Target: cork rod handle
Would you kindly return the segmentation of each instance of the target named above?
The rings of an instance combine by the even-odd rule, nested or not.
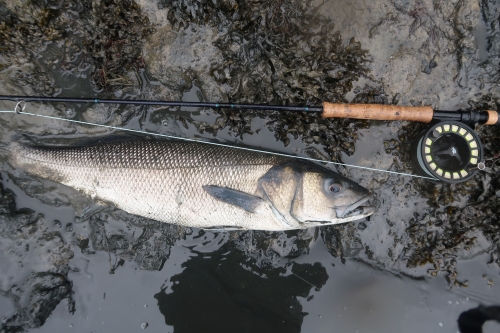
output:
[[[500,120],[498,114],[498,112],[493,110],[486,110],[486,111],[488,114],[488,119],[485,125],[495,125],[500,126]]]
[[[397,120],[414,121],[428,123],[432,121],[433,117],[433,110],[430,106],[414,107],[390,105],[370,104],[342,104],[323,102],[323,110],[322,117],[325,118],[337,117],[342,118],[349,118],[373,120]]]

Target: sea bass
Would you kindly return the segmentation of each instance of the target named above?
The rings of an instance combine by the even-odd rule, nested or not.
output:
[[[363,205],[371,198],[369,191],[345,177],[318,165],[294,158],[194,142],[141,140],[103,143],[84,146],[28,146],[15,143],[11,146],[11,163],[15,166],[37,176],[58,182],[74,188],[93,198],[108,202],[129,213],[168,223],[197,228],[226,230],[245,229],[277,231],[312,227],[347,222],[363,218],[373,213],[373,207]]]

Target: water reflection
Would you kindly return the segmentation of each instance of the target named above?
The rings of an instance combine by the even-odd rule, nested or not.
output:
[[[458,321],[458,325],[461,333],[483,333],[483,325],[488,321],[492,320],[496,321],[500,324],[500,306],[485,306],[481,305],[477,307],[464,312],[459,316]]]
[[[154,296],[157,300],[159,309],[165,318],[165,323],[174,327],[175,332],[199,332],[206,331],[229,332],[300,332],[304,316],[307,315],[297,297],[307,298],[313,288],[308,282],[319,287],[323,286],[329,278],[322,264],[295,264],[293,268],[294,273],[307,280],[306,282],[282,268],[265,270],[260,268],[241,251],[234,248],[232,242],[228,242],[219,249],[211,253],[194,252],[198,254],[182,264],[184,270],[170,279],[172,286],[164,288]]]

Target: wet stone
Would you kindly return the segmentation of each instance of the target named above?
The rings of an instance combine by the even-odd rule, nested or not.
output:
[[[79,239],[76,244],[82,251],[83,252],[87,250],[89,246],[90,240],[89,242],[89,238],[85,238],[83,239]]]
[[[365,230],[367,227],[366,223],[362,222],[360,222],[359,224],[358,222],[357,228],[360,230]]]
[[[331,21],[307,9],[312,5],[308,2],[288,2],[281,7],[275,1],[253,2],[221,2],[227,5],[197,0],[192,7],[182,0],[159,3],[160,12],[168,8],[168,19],[175,29],[190,35],[206,30],[219,32],[213,43],[217,50],[210,64],[210,77],[200,81],[201,88],[216,99],[244,103],[256,103],[308,105],[318,105],[323,101],[345,101],[344,95],[352,88],[352,83],[366,73],[366,54],[360,43],[353,38],[345,42]],[[287,146],[290,141],[289,134],[298,139],[300,133],[304,142],[315,142],[325,145],[327,154],[338,159],[338,152],[334,149],[342,141],[352,140],[350,135],[342,132],[337,120],[323,119],[316,114],[304,113],[287,114],[278,112],[271,112],[228,110],[215,110],[220,116],[213,124],[194,122],[188,119],[200,132],[209,131],[214,134],[228,126],[232,134],[241,137],[246,133],[251,134],[251,118],[258,116],[270,118],[269,127],[274,133],[276,138]],[[380,88],[371,87],[358,93],[358,101],[380,103],[384,102]],[[169,81],[170,73],[154,71],[153,75],[158,74],[161,81]],[[168,45],[157,44],[167,55],[170,51]],[[224,93],[213,91],[216,85],[224,86]],[[259,40],[265,35],[270,48]],[[320,131],[324,133],[327,129],[332,135],[318,135]],[[249,27],[245,22],[260,22]],[[186,5],[194,10],[185,10]],[[205,78],[207,73],[198,73]],[[192,61],[198,61],[195,56]],[[196,28],[193,23],[200,25]]]
[[[71,308],[73,305],[70,297],[72,287],[70,282],[64,276],[60,274],[46,272],[32,273],[20,288],[11,289],[8,294],[14,301],[19,310],[14,316],[8,319],[2,325],[2,329],[8,330],[15,327],[36,328],[42,325],[62,299],[69,297]]]
[[[156,270],[160,270],[163,264],[166,259],[166,257],[156,256],[150,255],[146,255],[142,260],[140,265],[141,269],[146,270],[152,271]]]
[[[122,235],[113,235],[108,238],[108,242],[110,250],[125,249],[127,249],[129,247],[129,243],[127,239]]]
[[[338,257],[344,260],[344,258],[353,257],[357,256],[363,248],[363,244],[359,236],[355,234],[356,227],[352,224],[343,224],[345,225],[334,226],[330,226],[322,228],[321,235],[326,245],[328,250],[334,257]]]
[[[424,67],[422,71],[422,72],[426,74],[430,74],[433,68],[437,67],[437,63],[433,60],[432,60],[428,62],[425,59],[422,63]]]

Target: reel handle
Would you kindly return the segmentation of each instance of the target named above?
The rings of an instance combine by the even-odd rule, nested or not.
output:
[[[429,106],[406,106],[373,104],[361,104],[335,103],[323,102],[323,107],[322,118],[350,118],[372,120],[390,120],[411,121],[429,123],[434,120],[445,120],[460,121],[466,123],[481,123],[487,125],[500,125],[500,120],[497,111],[490,110],[482,111],[435,111]]]

